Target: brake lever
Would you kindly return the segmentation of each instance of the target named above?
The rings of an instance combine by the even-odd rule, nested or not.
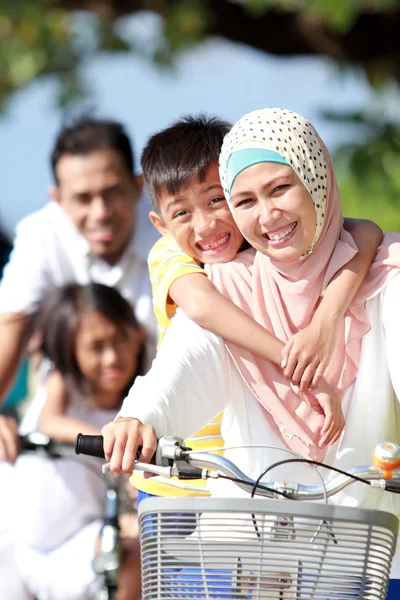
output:
[[[132,473],[136,471],[148,472],[156,475],[160,475],[167,478],[171,478],[172,474],[172,467],[163,467],[156,465],[154,465],[147,463],[136,462],[133,469]],[[102,465],[102,473],[105,474],[110,472],[110,463],[106,463]]]

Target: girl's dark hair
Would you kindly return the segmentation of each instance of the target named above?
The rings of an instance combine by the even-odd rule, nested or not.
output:
[[[61,373],[70,391],[81,396],[89,396],[92,392],[92,385],[82,373],[76,360],[75,349],[76,334],[82,312],[89,309],[100,313],[117,326],[128,325],[139,331],[140,326],[136,319],[131,306],[116,289],[97,283],[91,283],[86,285],[70,284],[57,289],[44,301],[38,321],[38,326],[42,336],[42,351],[54,364],[55,368]],[[137,376],[144,373],[145,355],[145,348],[144,343],[139,354],[136,372],[126,390],[128,390]]]

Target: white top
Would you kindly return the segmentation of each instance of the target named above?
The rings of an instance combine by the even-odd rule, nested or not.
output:
[[[135,417],[155,427],[158,436],[173,435],[186,438],[223,409],[222,432],[226,447],[259,444],[270,444],[282,450],[257,449],[226,450],[225,456],[233,461],[248,475],[255,478],[269,465],[283,458],[288,458],[283,440],[237,370],[221,338],[197,326],[178,309],[149,373],[145,376],[137,379],[124,402],[119,416]],[[371,455],[377,443],[388,440],[400,443],[400,415],[396,396],[400,391],[400,370],[398,366],[398,342],[400,338],[400,276],[396,276],[381,294],[366,303],[372,330],[363,338],[357,381],[346,392],[342,404],[346,420],[345,429],[339,441],[327,451],[325,462],[343,469],[372,464]],[[400,497],[376,490],[361,484],[353,484],[332,498],[333,503],[387,510],[400,516]],[[267,479],[290,479],[306,485],[321,485],[311,469],[294,464],[268,474]],[[244,495],[242,491],[231,483],[215,480],[214,495]],[[400,578],[400,556],[395,561],[392,577]],[[325,478],[334,477],[327,470],[321,468],[321,473]]]
[[[81,456],[73,458],[50,459],[39,455],[20,454],[14,469],[13,487],[8,491],[14,507],[10,513],[14,520],[9,555],[15,557],[20,576],[35,598],[51,600],[80,600],[94,597],[88,590],[103,582],[95,575],[92,564],[95,553],[95,545],[103,520],[106,486],[106,481],[101,471],[99,459]],[[74,402],[68,408],[68,415],[90,423],[99,428],[115,417],[116,411],[96,409],[87,404]],[[22,594],[17,600],[25,600]]]
[[[26,545],[39,552],[49,552],[59,547],[88,524],[103,517],[106,486],[106,482],[101,470],[101,460],[83,456],[70,458],[52,459],[35,454],[22,454],[18,458],[15,465],[15,512],[18,516],[17,535],[18,543]],[[67,411],[67,415],[91,424],[100,429],[115,416],[117,410],[108,410],[98,409],[84,403],[72,402]]]
[[[93,281],[111,286],[116,286],[125,298],[134,305],[137,318],[155,336],[156,327],[152,304],[150,283],[147,266],[147,255],[155,241],[159,236],[149,220],[147,203],[143,200],[138,204],[136,229],[130,243],[120,261],[115,265],[110,265],[102,259],[92,254],[88,242],[76,228],[71,219],[56,202],[50,202],[41,209],[23,219],[17,226],[15,242],[9,261],[5,268],[0,286],[0,313],[11,312],[30,315],[36,313],[43,298],[54,288],[70,283],[86,284]]]

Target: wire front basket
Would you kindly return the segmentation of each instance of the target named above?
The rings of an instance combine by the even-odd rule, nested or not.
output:
[[[139,507],[139,521],[142,557],[142,600],[175,598],[299,600],[385,600],[392,558],[395,551],[399,520],[393,515],[384,512],[302,502],[249,499],[181,498],[152,498],[142,501]]]

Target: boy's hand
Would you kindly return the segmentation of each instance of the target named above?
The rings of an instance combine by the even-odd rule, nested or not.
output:
[[[345,421],[341,405],[341,400],[338,395],[331,391],[325,383],[323,391],[317,390],[313,393],[323,411],[325,416],[323,425],[321,431],[321,439],[318,446],[322,448],[329,445],[333,445],[339,438],[345,424]]]
[[[301,391],[305,392],[310,388],[316,388],[319,384],[327,366],[331,358],[336,344],[337,334],[337,328],[334,322],[320,324],[318,320],[313,320],[310,325],[290,338],[282,351],[282,361],[281,365],[286,378],[291,380],[293,384],[298,385]]]
[[[132,473],[138,446],[142,446],[142,450],[140,458],[141,462],[149,462],[156,451],[157,443],[157,438],[156,433],[153,427],[149,425],[145,425],[139,420],[132,418],[120,418],[116,421],[108,424],[102,429],[102,434],[104,438],[104,451],[106,459],[110,464],[110,471],[114,476],[118,476],[122,472],[129,477]]]

